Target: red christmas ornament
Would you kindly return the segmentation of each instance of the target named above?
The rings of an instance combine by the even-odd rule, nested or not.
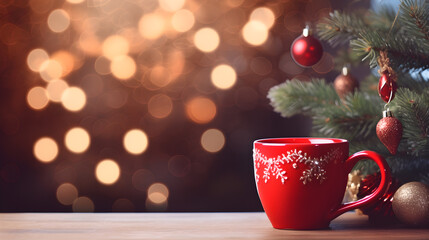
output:
[[[393,114],[389,111],[388,110],[383,112],[383,117],[377,124],[376,129],[376,133],[381,142],[383,143],[392,155],[395,155],[397,151],[397,148],[402,137],[402,133],[403,129],[401,122],[397,119],[393,117]]]
[[[323,54],[323,48],[319,40],[315,38],[309,34],[309,29],[307,26],[303,31],[302,35],[295,39],[291,46],[291,53],[292,57],[297,64],[304,67],[309,67],[317,63],[321,58]]]
[[[376,202],[368,206],[361,208],[361,211],[365,214],[369,216],[371,222],[378,223],[390,223],[396,220],[395,217],[392,206],[393,197],[395,193],[399,187],[399,183],[396,179],[392,178],[389,186],[385,194]],[[360,183],[359,191],[357,197],[360,199],[367,196],[371,194],[376,190],[380,183],[381,179],[380,173],[376,173],[371,175],[366,176]]]
[[[387,102],[391,101],[395,97],[395,93],[397,89],[397,85],[395,81],[392,81],[390,77],[386,74],[382,74],[382,75],[379,81],[378,88],[379,95],[383,101]]]

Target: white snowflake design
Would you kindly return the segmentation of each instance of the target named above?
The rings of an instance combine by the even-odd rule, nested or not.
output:
[[[326,172],[325,168],[327,163],[330,158],[336,161],[340,158],[338,149],[334,149],[323,156],[318,158],[313,158],[308,156],[307,153],[302,152],[302,150],[297,150],[287,151],[287,155],[283,154],[278,156],[274,158],[269,158],[264,155],[260,153],[259,149],[254,149],[253,155],[255,167],[255,179],[258,184],[260,177],[256,170],[262,166],[264,167],[263,176],[264,182],[267,183],[270,178],[274,177],[281,180],[282,184],[288,179],[286,175],[286,171],[283,169],[281,164],[290,163],[292,164],[293,169],[298,169],[298,163],[302,163],[309,167],[303,171],[300,179],[304,185],[314,180],[318,180],[321,184],[326,178]]]

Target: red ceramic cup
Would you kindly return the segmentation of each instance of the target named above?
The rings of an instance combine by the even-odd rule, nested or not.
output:
[[[390,171],[387,163],[380,155],[371,151],[363,151],[356,153],[349,157],[349,145],[347,140],[327,138],[274,138],[257,140],[254,143],[254,172],[258,193],[263,207],[274,228],[283,229],[316,229],[327,228],[332,220],[347,211],[368,205],[379,199],[386,191],[390,182]],[[381,171],[381,183],[374,193],[358,201],[342,204],[348,178],[348,174],[356,163],[363,159],[370,159],[376,162]]]

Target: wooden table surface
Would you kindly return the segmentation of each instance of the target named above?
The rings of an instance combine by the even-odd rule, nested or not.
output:
[[[306,231],[282,230],[273,229],[264,213],[0,213],[0,240],[26,239],[48,240],[52,239],[65,240],[71,239],[75,240],[88,239],[158,239],[299,239],[303,238],[314,239],[429,239],[429,229],[385,228],[375,228],[368,224],[367,217],[348,212],[331,222],[331,229]]]

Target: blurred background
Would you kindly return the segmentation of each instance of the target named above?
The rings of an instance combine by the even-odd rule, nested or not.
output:
[[[334,9],[344,10],[370,6],[370,1],[298,0],[266,1],[260,0],[70,0],[1,0],[0,5],[0,137],[0,212],[38,211],[255,211],[262,210],[254,183],[252,156],[252,143],[255,139],[269,137],[309,136],[312,120],[303,117],[283,118],[273,111],[266,96],[271,87],[294,77],[306,82],[311,77],[323,77],[331,82],[339,73],[334,63],[335,51],[323,43],[325,50],[322,60],[311,68],[301,68],[290,57],[290,45],[301,33],[306,23],[314,24]]]

